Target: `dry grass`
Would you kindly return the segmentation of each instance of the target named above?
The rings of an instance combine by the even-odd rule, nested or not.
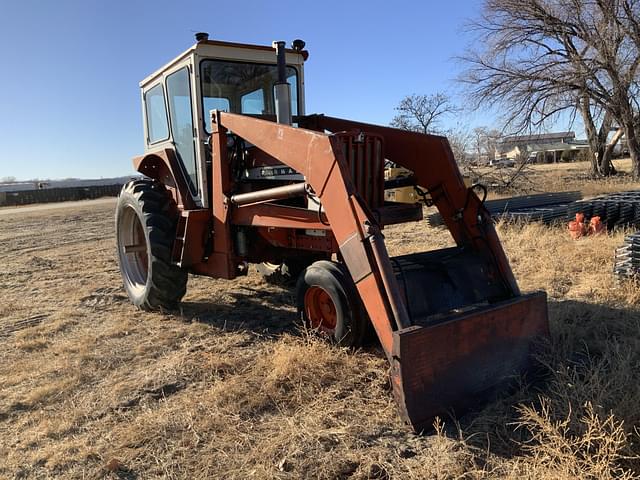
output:
[[[640,478],[640,309],[640,289],[629,285],[617,286],[611,275],[613,249],[622,241],[624,231],[572,242],[562,229],[533,225],[501,225],[497,226],[522,290],[546,289],[549,295],[552,342],[541,358],[543,379],[506,393],[482,410],[457,419],[443,418],[430,435],[413,436],[397,418],[388,383],[386,361],[377,349],[354,353],[329,346],[305,334],[294,324],[293,292],[266,285],[256,274],[231,282],[192,277],[181,314],[165,315],[134,311],[123,294],[114,256],[112,206],[102,204],[83,210],[33,212],[23,216],[0,216],[3,259],[0,265],[0,359],[0,478],[298,478],[573,479]],[[408,224],[387,229],[388,247],[393,254],[449,245],[449,235],[443,230],[425,230],[422,225]],[[558,171],[541,173],[551,185]],[[627,182],[618,189],[638,188]],[[563,189],[581,188],[580,182]]]
[[[500,192],[490,192],[490,198],[497,198],[520,194],[547,192],[555,192],[581,190],[585,198],[600,194],[627,190],[637,188],[637,184],[632,179],[629,174],[631,170],[631,159],[617,159],[613,162],[620,175],[604,178],[594,179],[589,174],[589,162],[582,162],[547,164],[535,164],[527,167],[523,178],[516,182],[517,187]],[[498,174],[500,178],[508,178],[514,169],[496,169],[488,167],[474,169],[477,174],[482,174],[490,176]]]

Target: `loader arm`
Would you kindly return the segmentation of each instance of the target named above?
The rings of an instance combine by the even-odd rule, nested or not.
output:
[[[320,116],[300,117],[298,123],[309,128],[298,128],[236,114],[214,111],[212,121],[214,251],[228,266],[234,262],[229,253],[230,219],[239,219],[238,210],[246,207],[234,207],[233,198],[247,199],[246,195],[234,195],[232,182],[228,179],[226,136],[230,132],[303,175],[307,184],[320,201],[333,236],[390,364],[393,391],[402,416],[417,431],[430,427],[434,417],[457,407],[463,409],[474,406],[504,384],[506,378],[528,371],[537,339],[549,336],[545,293],[521,295],[488,214],[476,194],[464,185],[446,138]],[[361,133],[383,137],[385,157],[413,171],[417,184],[427,188],[458,246],[453,248],[390,258],[374,214],[355,186],[362,178],[354,179],[347,163],[342,139],[346,129],[356,137]],[[299,184],[284,189],[300,190]]]
[[[385,154],[388,159],[401,166],[413,171],[416,184],[427,188],[435,205],[442,216],[451,234],[458,245],[470,245],[492,258],[505,283],[515,296],[520,293],[490,216],[473,190],[466,187],[447,139],[441,136],[424,134],[321,115],[311,115],[301,121],[301,125],[307,125],[315,130],[336,132],[356,129],[383,136],[385,140]]]
[[[406,308],[399,293],[397,282],[378,226],[373,216],[355,193],[340,145],[331,135],[225,112],[218,112],[213,118],[214,134],[223,135],[230,131],[302,174],[321,202],[340,250],[386,354],[390,360],[393,348],[393,329],[410,327]]]

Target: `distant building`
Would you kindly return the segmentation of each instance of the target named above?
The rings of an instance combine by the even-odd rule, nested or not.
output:
[[[543,134],[515,136],[507,136],[499,140],[496,146],[496,159],[501,160],[513,160],[525,158],[527,161],[535,163],[553,163],[561,161],[573,161],[579,152],[589,148],[587,140],[575,140],[575,133],[574,131]]]

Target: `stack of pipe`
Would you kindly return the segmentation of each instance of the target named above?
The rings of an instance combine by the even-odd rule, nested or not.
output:
[[[532,195],[513,197],[495,200],[486,201],[484,205],[494,219],[540,221],[549,224],[564,220],[567,215],[567,207],[573,202],[582,198],[582,194],[578,191],[568,192],[546,193]],[[428,216],[427,220],[430,225],[435,226],[443,225],[443,220],[439,213],[435,213]]]
[[[640,231],[626,237],[623,244],[615,250],[614,273],[621,279],[637,278],[640,274]]]
[[[578,201],[570,205],[567,212],[569,220],[574,218],[576,213],[583,213],[587,219],[598,215],[609,230],[620,227],[626,227],[631,226],[640,227],[640,190],[636,191],[631,191],[608,194],[587,200]]]

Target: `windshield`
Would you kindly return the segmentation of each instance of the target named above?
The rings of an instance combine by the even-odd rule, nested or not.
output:
[[[210,133],[209,117],[208,112],[214,109],[222,110],[234,113],[255,114],[275,114],[274,87],[277,81],[277,65],[248,63],[220,60],[203,60],[200,65],[202,88],[202,103],[205,121],[205,129]],[[298,115],[297,71],[294,67],[287,66],[287,82],[291,85],[292,115]]]

